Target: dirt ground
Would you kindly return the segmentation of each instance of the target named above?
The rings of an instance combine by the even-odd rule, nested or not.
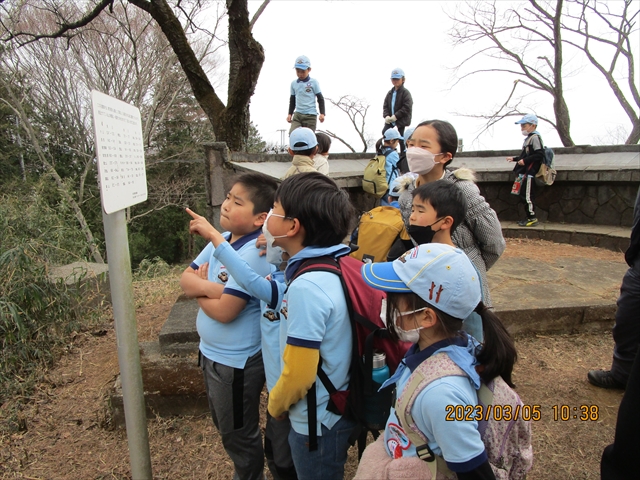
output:
[[[19,412],[10,401],[0,408],[0,479],[130,479],[130,471],[126,431],[112,428],[106,397],[118,374],[115,333],[111,321],[92,331],[77,334],[69,344],[66,353],[46,375],[29,402]],[[535,462],[528,479],[598,479],[600,458],[603,448],[613,440],[616,417],[622,392],[597,389],[586,382],[586,373],[591,368],[605,368],[610,365],[613,343],[610,333],[526,337],[517,339],[519,358],[514,374],[517,390],[526,405],[540,406],[541,418],[532,424]],[[232,468],[209,416],[149,419],[148,426],[153,474],[155,479],[232,479]],[[177,274],[168,279],[137,283],[135,289],[138,300],[137,317],[140,341],[155,340],[179,291]],[[505,255],[535,257],[552,249],[555,256],[576,256],[623,261],[621,254],[594,248],[552,244],[548,242],[510,239]],[[585,421],[573,418],[574,410],[587,405],[593,418]],[[356,467],[355,454],[352,448],[345,478],[352,478]],[[563,405],[569,406],[569,420],[554,419],[554,406],[561,415]]]

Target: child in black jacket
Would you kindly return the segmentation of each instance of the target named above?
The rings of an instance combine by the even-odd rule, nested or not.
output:
[[[512,162],[516,162],[514,169],[516,176],[520,174],[524,175],[519,195],[521,200],[524,204],[527,217],[526,219],[518,222],[518,225],[528,227],[534,226],[538,224],[534,209],[535,187],[535,176],[538,172],[544,158],[544,151],[541,136],[537,130],[538,120],[537,116],[532,114],[528,114],[515,123],[521,125],[521,131],[522,135],[526,136],[521,153],[518,157],[507,157],[507,161]]]

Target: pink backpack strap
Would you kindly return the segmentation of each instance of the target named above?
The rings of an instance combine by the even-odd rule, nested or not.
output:
[[[428,446],[429,439],[418,428],[411,414],[411,410],[418,395],[433,381],[448,376],[467,376],[465,372],[448,357],[447,353],[437,353],[423,362],[414,370],[397,399],[395,408],[397,417],[407,436],[414,445],[419,458],[426,461],[434,479],[440,474],[441,479],[443,474],[447,478],[450,471],[442,457],[435,456]]]

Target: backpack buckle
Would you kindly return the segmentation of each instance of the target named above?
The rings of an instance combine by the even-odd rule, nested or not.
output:
[[[416,448],[417,457],[424,461],[429,462],[433,462],[436,458],[435,454],[433,452],[429,447],[427,443],[423,445]]]

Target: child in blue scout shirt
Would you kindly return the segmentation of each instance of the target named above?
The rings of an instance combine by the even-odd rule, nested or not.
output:
[[[310,59],[303,55],[296,59],[294,67],[296,70],[297,80],[291,82],[289,110],[286,122],[291,123],[289,134],[297,128],[303,126],[315,131],[317,119],[322,123],[325,117],[325,102],[318,81],[308,76],[311,70]],[[320,113],[319,118],[316,108],[316,97]]]
[[[279,341],[282,297],[286,288],[283,271],[288,257],[280,248],[273,246],[273,240],[265,227],[270,215],[268,214],[262,231],[267,236],[266,253],[267,262],[279,268],[265,278],[257,274],[248,262],[243,259],[226,240],[206,219],[187,209],[193,219],[190,223],[190,233],[195,233],[210,241],[215,246],[214,257],[221,262],[236,281],[253,296],[261,300],[261,315],[260,319],[262,354],[268,392],[272,390],[282,371]],[[265,456],[270,470],[275,480],[295,480],[297,477],[288,441],[290,423],[288,419],[277,421],[267,413],[267,422],[265,432]]]
[[[396,150],[400,140],[402,138],[398,131],[394,128],[385,131],[383,138],[379,140],[379,144],[376,145],[377,149],[377,154],[386,156],[385,167],[387,184],[390,185],[399,175],[398,165],[399,157],[397,150]],[[381,205],[386,206],[390,205],[387,199],[388,191],[381,199]]]
[[[389,128],[397,128],[400,134],[403,135],[405,128],[411,124],[413,100],[410,93],[405,87],[405,74],[403,70],[399,68],[395,68],[391,73],[391,80],[393,87],[386,95],[383,105],[383,116],[385,119],[385,124],[382,131],[383,135]],[[401,140],[400,145],[403,152],[405,149],[405,143]]]
[[[325,256],[338,257],[349,253],[349,247],[341,243],[353,225],[353,209],[346,191],[340,189],[332,179],[316,172],[296,175],[283,181],[277,191],[272,211],[266,226],[274,245],[280,247],[291,256],[284,274],[289,285],[282,301],[280,328],[281,332],[280,343],[283,365],[282,374],[269,394],[268,411],[275,419],[282,419],[288,414],[292,428],[288,438],[299,479],[337,480],[343,478],[350,436],[355,424],[351,419],[328,411],[329,394],[320,381],[316,382],[318,364],[322,359],[322,368],[338,391],[348,388],[352,345],[351,325],[345,297],[339,277],[333,273],[317,271],[305,273],[290,281],[305,260]],[[315,389],[316,403],[315,422],[310,422],[307,404],[307,395],[311,388]],[[317,433],[317,449],[310,443],[310,429]]]
[[[263,480],[264,457],[259,422],[260,397],[265,378],[261,351],[260,312],[259,302],[241,287],[214,256],[214,245],[209,243],[181,276],[181,287],[187,296],[196,297],[200,308],[196,321],[200,342],[200,356],[206,390],[213,421],[219,431],[224,447],[234,464],[236,478],[250,480]],[[273,201],[277,183],[268,176],[256,173],[248,173],[240,176],[233,185],[221,207],[220,224],[229,231],[224,235],[227,241],[251,266],[259,275],[266,276],[271,272],[271,267],[254,246]]]
[[[500,321],[481,301],[481,288],[477,272],[463,251],[448,245],[433,243],[416,247],[393,262],[365,264],[362,269],[363,278],[372,287],[387,292],[387,317],[400,340],[414,343],[394,374],[382,387],[395,383],[397,399],[401,395],[413,371],[423,362],[436,361],[462,371],[462,376],[444,376],[433,381],[417,394],[411,410],[411,415],[416,426],[428,441],[429,448],[436,456],[443,457],[447,467],[457,475],[451,478],[476,479],[495,479],[476,420],[447,421],[447,409],[457,405],[474,407],[478,405],[477,390],[480,386],[480,379],[487,382],[500,375],[511,387],[511,376],[516,354],[513,341]],[[417,457],[416,446],[409,439],[406,433],[408,426],[402,425],[393,409],[383,435],[365,450],[355,478],[371,480],[379,479],[432,478],[427,463]],[[481,314],[485,332],[485,343],[480,347],[476,341],[460,330],[463,321],[473,310]]]

